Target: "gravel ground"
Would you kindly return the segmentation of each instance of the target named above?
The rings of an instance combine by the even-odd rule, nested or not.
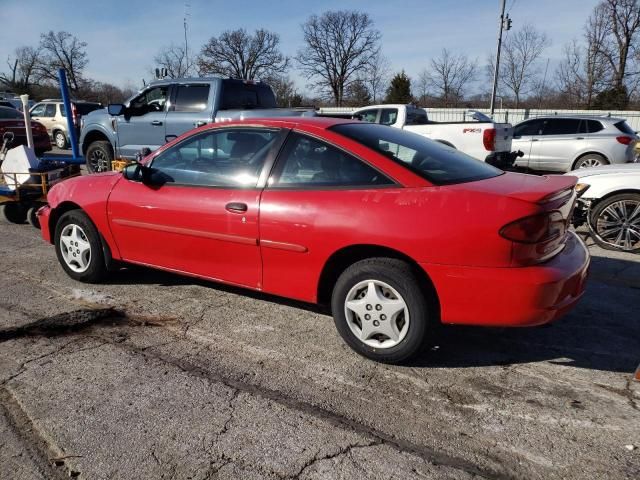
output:
[[[516,478],[547,479],[640,478],[640,385],[630,379],[640,360],[640,256],[606,252],[590,245],[593,261],[587,294],[574,312],[552,326],[529,329],[442,328],[429,351],[407,367],[376,364],[354,354],[339,340],[330,317],[313,306],[140,268],[117,272],[103,285],[85,285],[69,280],[57,263],[53,247],[43,242],[34,228],[0,222],[0,255],[3,274],[0,278],[0,478],[126,478],[333,479]]]

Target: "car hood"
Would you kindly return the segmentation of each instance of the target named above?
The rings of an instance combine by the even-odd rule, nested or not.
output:
[[[609,165],[597,167],[591,167],[572,171],[566,174],[572,176],[580,178],[595,176],[629,174],[640,174],[640,163],[627,164]]]

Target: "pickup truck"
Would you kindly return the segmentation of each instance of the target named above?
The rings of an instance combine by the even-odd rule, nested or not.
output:
[[[204,78],[164,79],[151,82],[124,104],[110,104],[107,109],[96,110],[82,118],[79,144],[86,159],[88,171],[92,173],[110,170],[113,157],[132,159],[144,148],[155,150],[169,141],[192,129],[208,123],[247,118],[285,116],[298,116],[314,113],[299,109],[292,110],[276,108],[276,99],[270,86],[266,83],[214,77]]]
[[[497,123],[490,121],[449,122],[443,123],[429,121],[426,110],[410,105],[398,105],[388,104],[365,107],[352,112],[352,118],[369,122],[383,124],[413,132],[459,150],[475,158],[499,167],[504,168],[512,166],[518,154],[510,151],[513,137],[513,127],[507,123]]]

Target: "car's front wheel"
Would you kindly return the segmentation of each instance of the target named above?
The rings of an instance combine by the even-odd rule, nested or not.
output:
[[[598,203],[593,210],[590,217],[590,228],[596,243],[605,249],[618,250],[635,253],[640,253],[640,194],[634,193],[626,193],[612,196]]]
[[[86,214],[79,210],[73,210],[62,215],[56,225],[54,240],[57,258],[65,271],[70,277],[76,280],[88,283],[98,283],[104,278],[107,272],[101,242],[98,231]]]
[[[89,173],[97,173],[109,171],[111,170],[111,162],[113,161],[114,157],[111,145],[108,141],[95,141],[88,146],[86,153],[86,162]]]
[[[403,362],[416,355],[422,348],[426,339],[430,319],[429,303],[412,268],[405,261],[389,258],[373,258],[356,262],[345,270],[339,277],[333,290],[332,299],[332,311],[337,330],[348,345],[363,356],[380,362],[393,363]]]

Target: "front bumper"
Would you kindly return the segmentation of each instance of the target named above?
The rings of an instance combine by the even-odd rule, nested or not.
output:
[[[40,227],[41,235],[43,239],[49,243],[52,243],[52,239],[51,234],[49,227],[49,219],[51,212],[51,207],[47,204],[42,207],[38,210],[36,214],[38,218]]]
[[[570,231],[563,251],[545,263],[529,267],[503,268],[469,267],[428,264],[421,264],[433,282],[440,301],[442,323],[490,326],[532,326],[546,323],[556,320],[573,308],[584,292],[590,260],[589,254],[582,240]]]

